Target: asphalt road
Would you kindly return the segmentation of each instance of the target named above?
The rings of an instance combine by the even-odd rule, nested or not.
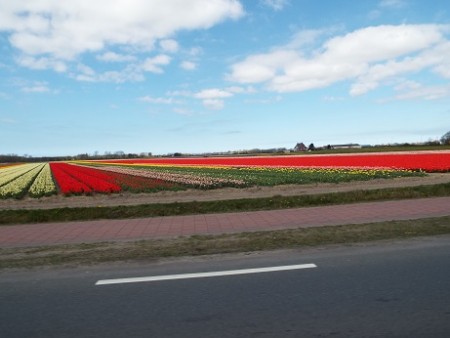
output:
[[[68,269],[51,269],[0,273],[0,337],[253,337],[450,337],[450,235],[397,242],[338,247],[208,257],[135,264],[120,264]],[[318,267],[298,270],[216,277],[107,285],[95,285],[97,281],[108,279],[256,268],[312,263]]]

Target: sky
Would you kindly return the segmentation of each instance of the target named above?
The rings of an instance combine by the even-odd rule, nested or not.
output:
[[[246,149],[293,148],[298,141],[317,146],[342,143],[381,144],[437,140],[450,129],[450,5],[448,0],[172,0],[0,0],[0,153],[37,156],[55,156],[112,152],[165,154],[214,152]]]

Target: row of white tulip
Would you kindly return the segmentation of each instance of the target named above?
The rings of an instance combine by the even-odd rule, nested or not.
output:
[[[28,163],[30,164],[25,164],[17,165],[5,168],[0,170],[0,186],[1,186],[5,185],[21,176],[26,173],[42,165],[42,163]]]
[[[191,174],[170,173],[164,172],[154,171],[147,169],[137,169],[107,166],[97,168],[102,170],[119,173],[149,178],[162,180],[170,182],[179,183],[204,188],[209,188],[223,186],[225,185],[243,186],[247,184],[242,180],[220,178],[203,176]]]
[[[9,181],[5,184],[0,187],[0,198],[15,197],[20,197],[25,194],[28,190],[33,181],[42,169],[46,163],[41,163],[35,166],[30,170],[24,172],[20,170],[21,174],[14,179]]]
[[[35,197],[47,196],[56,193],[56,186],[53,180],[51,170],[49,163],[46,163],[38,175],[29,189],[30,196]]]

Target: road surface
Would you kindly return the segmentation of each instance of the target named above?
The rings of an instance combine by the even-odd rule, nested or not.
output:
[[[61,268],[25,271],[4,271],[0,273],[0,337],[7,337],[261,337],[450,337],[450,235],[403,241],[310,249],[181,259],[146,263],[117,264],[67,269]],[[138,277],[149,277],[211,272],[234,271],[234,275],[188,278],[124,283],[102,285],[99,281]],[[292,266],[300,264],[315,264],[303,269],[254,273],[246,273],[243,269]]]

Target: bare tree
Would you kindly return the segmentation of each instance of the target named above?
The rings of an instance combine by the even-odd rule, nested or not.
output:
[[[442,136],[440,140],[442,144],[450,144],[450,131],[448,132]]]

